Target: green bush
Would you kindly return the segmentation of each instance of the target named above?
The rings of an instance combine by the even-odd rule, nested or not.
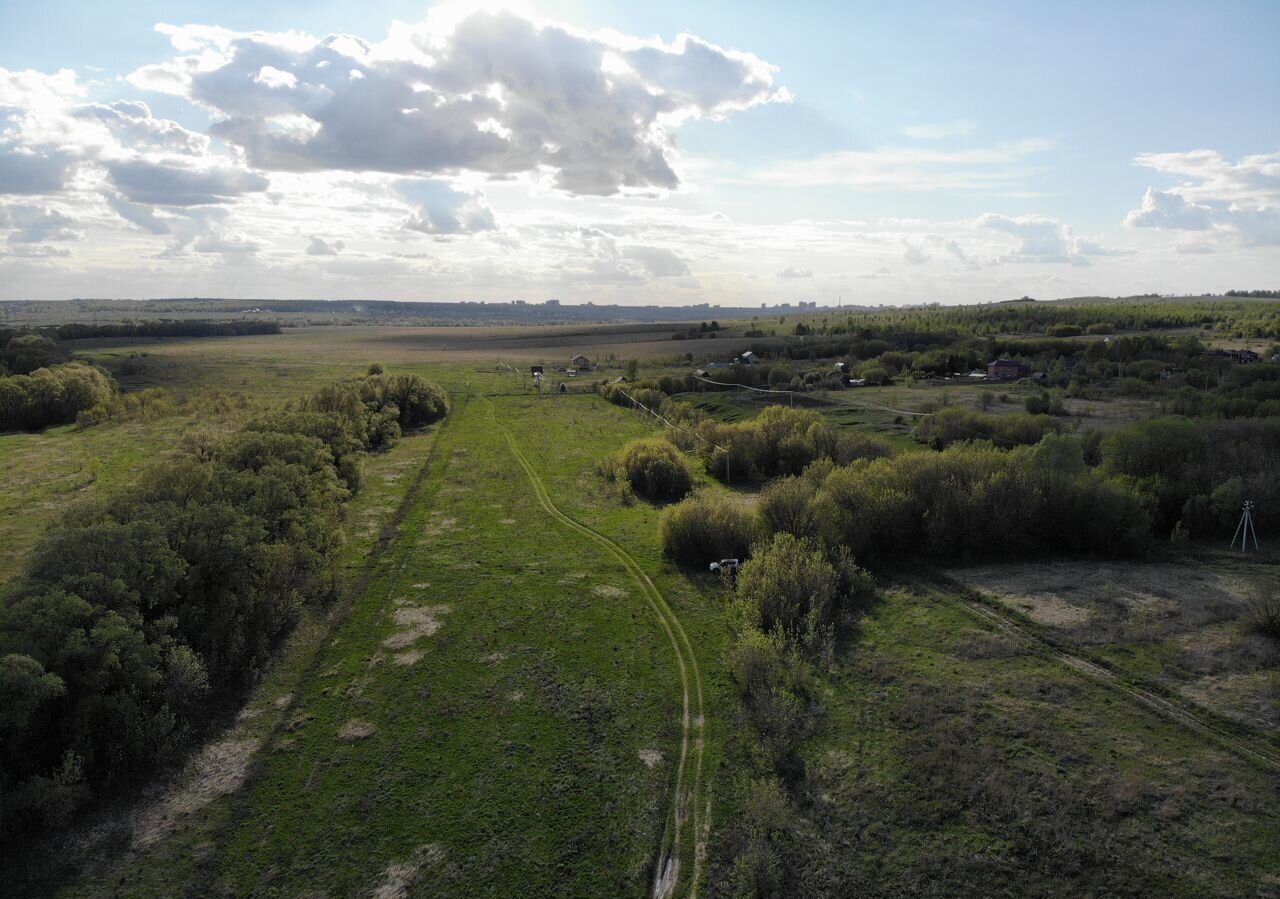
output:
[[[925,418],[919,419],[913,431],[914,439],[936,449],[941,449],[957,442],[976,440],[989,440],[1006,447],[1038,443],[1046,434],[1060,433],[1065,429],[1062,422],[1048,414],[991,414],[960,406],[951,406]]]
[[[607,459],[602,466],[605,476],[612,480],[625,481],[636,494],[654,502],[678,501],[689,493],[693,485],[692,475],[681,451],[664,437],[634,439],[620,451]]]
[[[90,409],[109,400],[115,387],[109,376],[97,367],[79,362],[71,362],[51,367],[35,369],[32,373],[0,378],[0,430],[26,429],[31,430],[75,421],[80,412]]]
[[[829,658],[834,644],[834,622],[839,606],[839,576],[815,541],[798,538],[788,533],[778,533],[756,550],[752,557],[743,564],[738,577],[735,606],[746,625],[767,634],[775,635],[783,644],[794,648],[809,657]]]
[[[660,536],[664,554],[678,562],[703,566],[723,558],[742,558],[748,555],[761,527],[751,509],[730,497],[705,489],[680,502],[664,509],[660,522]]]

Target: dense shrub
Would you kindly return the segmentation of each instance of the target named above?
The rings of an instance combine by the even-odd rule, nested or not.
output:
[[[813,496],[812,504],[828,546],[846,546],[860,560],[881,562],[905,555],[932,555],[946,558],[992,555],[1006,556],[1035,551],[1086,551],[1121,555],[1140,550],[1150,523],[1138,500],[1085,467],[1079,441],[1065,436],[1050,436],[1038,445],[1006,452],[984,443],[959,443],[935,454],[910,454],[832,469]]]
[[[712,491],[704,490],[664,510],[660,522],[660,535],[664,553],[677,562],[702,565],[724,558],[743,558],[748,554],[759,531],[759,525],[751,509],[734,499]]]
[[[372,374],[358,381],[358,395],[367,406],[378,411],[395,409],[400,427],[406,429],[424,426],[444,417],[448,411],[448,400],[446,392],[440,385],[426,380],[417,375],[398,375]]]
[[[888,444],[865,435],[841,430],[813,411],[771,405],[751,420],[731,424],[703,421],[696,430],[702,438],[697,450],[708,472],[723,480],[727,475],[730,480],[760,480],[780,475],[798,474],[814,461],[826,459],[842,465],[861,458],[876,458],[889,455]]]
[[[1165,418],[1131,424],[1110,433],[1102,440],[1102,471],[1146,502],[1158,531],[1167,535],[1180,519],[1192,536],[1229,536],[1240,518],[1243,499],[1253,499],[1256,504],[1254,515],[1260,529],[1280,527],[1280,419],[1251,419],[1207,422]]]
[[[1246,628],[1254,632],[1280,642],[1280,584],[1273,582],[1256,584],[1247,598],[1247,611],[1245,617]]]
[[[771,635],[808,656],[829,657],[834,641],[834,623],[839,607],[839,576],[815,541],[799,539],[789,533],[779,533],[757,548],[752,557],[743,564],[737,582],[737,608],[746,626]]]
[[[19,375],[29,374],[41,368],[47,368],[67,362],[71,356],[66,349],[47,337],[27,334],[13,337],[6,342],[0,352],[0,373],[5,371]]]
[[[957,442],[976,440],[990,440],[1002,446],[1028,445],[1037,443],[1047,434],[1061,433],[1064,429],[1063,423],[1051,415],[1013,413],[1000,415],[987,413],[959,406],[945,408],[926,418],[920,418],[912,433],[916,440],[939,450]]]
[[[81,362],[72,362],[47,368],[38,368],[31,373],[0,378],[0,430],[26,429],[31,430],[75,421],[79,413],[105,402],[112,396],[113,385],[108,375],[96,367]]]
[[[664,437],[633,440],[602,464],[604,474],[612,480],[625,481],[636,494],[655,502],[673,501],[683,498],[692,489],[693,483],[691,472],[680,450]]]

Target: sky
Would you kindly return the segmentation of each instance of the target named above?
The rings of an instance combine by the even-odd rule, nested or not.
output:
[[[402,2],[299,0],[197,2],[5,0],[0,1],[0,299],[187,297],[337,298],[750,306],[802,301],[851,305],[985,302],[1009,299],[1280,288],[1280,2],[840,2]]]

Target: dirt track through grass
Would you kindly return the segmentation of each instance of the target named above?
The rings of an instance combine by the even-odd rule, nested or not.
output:
[[[1241,735],[1228,733],[1179,704],[1152,691],[1121,680],[1116,673],[1080,655],[1063,649],[1020,624],[1006,613],[982,601],[955,597],[954,586],[917,580],[916,585],[938,598],[953,599],[972,614],[1006,634],[1034,648],[1038,653],[1055,659],[1086,677],[1123,695],[1161,716],[1205,737],[1245,760],[1272,772],[1280,772],[1280,756],[1260,741]]]
[[[670,640],[681,678],[683,699],[681,741],[670,813],[660,849],[653,890],[655,899],[673,896],[680,881],[683,824],[692,805],[693,869],[689,881],[688,896],[696,897],[702,863],[706,853],[706,831],[709,820],[709,800],[706,815],[702,814],[703,793],[702,770],[703,765],[705,713],[701,673],[690,641],[679,620],[659,591],[637,563],[619,544],[561,511],[551,498],[541,478],[520,449],[511,431],[497,421],[492,403],[487,399],[491,421],[502,432],[513,455],[526,473],[542,507],[562,524],[604,547],[623,565],[640,589]],[[684,778],[692,735],[693,747],[693,786],[686,791]],[[693,682],[693,705],[691,718],[690,674]]]

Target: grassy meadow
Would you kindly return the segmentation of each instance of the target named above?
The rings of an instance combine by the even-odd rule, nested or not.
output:
[[[363,487],[346,507],[338,600],[309,610],[241,709],[232,709],[207,743],[146,790],[95,810],[61,842],[41,844],[0,871],[15,895],[89,897],[175,895],[352,896],[650,896],[676,819],[683,823],[674,895],[734,895],[732,830],[765,809],[745,780],[744,722],[729,653],[733,637],[723,582],[664,560],[657,526],[662,512],[601,478],[598,463],[631,439],[656,433],[653,420],[604,401],[591,387],[637,357],[647,375],[675,369],[664,361],[726,349],[726,336],[670,341],[680,325],[549,327],[302,327],[254,337],[81,342],[75,351],[110,370],[127,393],[161,387],[174,401],[167,413],[0,435],[0,581],[15,576],[43,529],[76,504],[106,498],[193,433],[222,433],[376,363],[443,383],[454,405],[449,417],[366,459]],[[1280,775],[974,614],[963,598],[974,589],[1039,633],[1277,749],[1276,662],[1240,632],[1235,559],[1211,555],[1139,566],[1080,559],[948,568],[941,592],[887,574],[867,611],[839,636],[834,662],[815,671],[819,707],[774,838],[817,895],[1280,896]],[[798,400],[840,427],[876,435],[898,452],[927,452],[911,438],[912,412],[949,405],[1020,412],[1032,385],[920,384],[811,393]],[[606,370],[570,382],[570,393],[536,395],[522,375],[497,371],[497,363],[565,365],[576,352],[611,360]],[[1073,429],[1108,429],[1159,410],[1153,399],[1068,400]],[[763,407],[745,391],[678,395],[714,419],[741,422]],[[704,712],[691,728],[681,720],[684,683],[676,656],[700,675]],[[690,653],[679,652],[636,575],[649,579],[686,637]],[[592,540],[543,508],[540,496],[605,540]],[[1249,577],[1275,578],[1273,550],[1254,560]],[[679,766],[691,733],[700,781]],[[731,492],[750,506],[760,486],[735,485]],[[701,489],[730,490],[697,471]],[[539,486],[510,450],[508,431]]]

